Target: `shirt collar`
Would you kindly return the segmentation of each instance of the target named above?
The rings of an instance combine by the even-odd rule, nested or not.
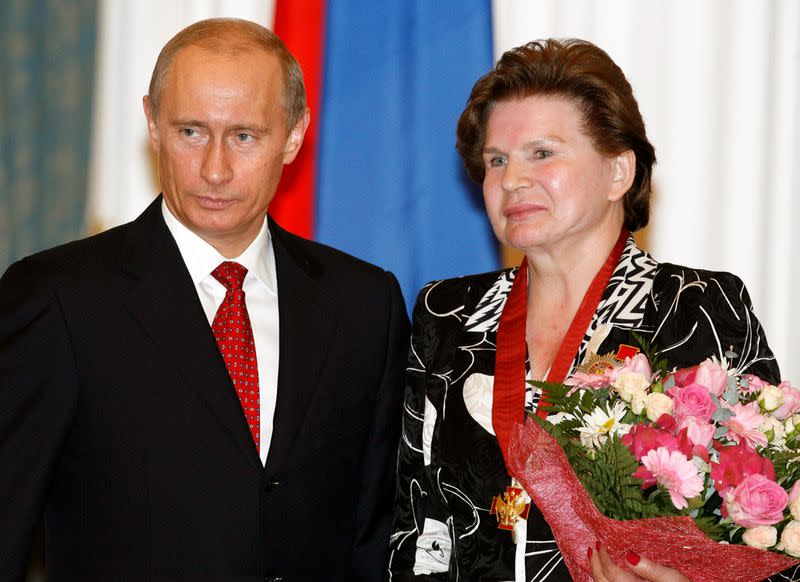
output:
[[[198,284],[204,279],[221,263],[228,260],[239,263],[248,269],[248,274],[252,274],[256,279],[270,291],[276,293],[275,263],[270,233],[266,216],[258,235],[242,254],[235,258],[227,259],[222,255],[211,245],[180,222],[169,210],[166,203],[162,201],[162,212],[165,222],[177,245],[194,284]]]

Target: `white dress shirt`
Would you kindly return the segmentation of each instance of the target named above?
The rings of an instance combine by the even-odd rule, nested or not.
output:
[[[240,256],[230,259],[225,258],[212,246],[190,230],[173,216],[163,201],[162,212],[167,226],[175,240],[188,270],[209,323],[213,323],[214,317],[225,296],[226,288],[210,274],[221,263],[229,260],[239,263],[248,269],[243,285],[248,313],[253,331],[256,352],[259,382],[260,426],[260,457],[263,465],[268,453],[273,431],[273,421],[276,404],[279,354],[279,316],[275,259],[266,217],[258,236]]]

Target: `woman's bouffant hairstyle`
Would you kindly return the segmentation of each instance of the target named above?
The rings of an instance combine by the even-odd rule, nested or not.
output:
[[[625,225],[632,233],[648,224],[652,168],[655,163],[655,152],[646,135],[645,127],[630,85],[622,71],[603,50],[591,43],[577,39],[547,39],[534,41],[505,52],[494,69],[477,81],[458,122],[456,147],[463,159],[469,176],[478,183],[483,183],[485,168],[482,154],[487,121],[494,104],[500,101],[521,99],[535,95],[570,99],[583,115],[584,130],[598,152],[612,157],[630,148],[636,156],[636,170],[633,182],[623,199]]]
[[[148,94],[153,114],[157,118],[162,93],[167,75],[176,56],[180,50],[188,46],[197,46],[215,53],[234,55],[260,49],[277,57],[280,63],[283,75],[283,105],[286,115],[288,129],[293,128],[303,115],[306,107],[306,96],[302,71],[297,61],[277,35],[265,27],[249,21],[235,18],[213,18],[197,22],[183,29],[165,44],[159,55],[151,77]]]

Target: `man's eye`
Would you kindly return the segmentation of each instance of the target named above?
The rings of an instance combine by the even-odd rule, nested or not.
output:
[[[181,131],[182,134],[187,137],[193,137],[197,135],[197,131],[193,128],[183,128]]]
[[[236,139],[240,142],[247,142],[252,140],[253,138],[254,137],[250,134],[246,133],[240,133],[236,134]]]
[[[489,165],[492,167],[498,167],[505,166],[507,162],[506,158],[503,156],[496,156],[489,159]]]

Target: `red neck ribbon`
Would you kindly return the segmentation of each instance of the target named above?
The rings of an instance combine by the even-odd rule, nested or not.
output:
[[[523,258],[500,318],[497,337],[492,413],[492,424],[505,459],[511,434],[514,425],[524,421],[526,369],[525,365],[527,352],[526,335],[528,260]],[[614,270],[618,263],[629,232],[623,227],[616,243],[605,262],[593,279],[563,339],[546,379],[550,382],[563,382]],[[536,413],[543,418],[547,415],[541,408],[541,404],[546,401],[546,393],[540,396],[540,410]]]

